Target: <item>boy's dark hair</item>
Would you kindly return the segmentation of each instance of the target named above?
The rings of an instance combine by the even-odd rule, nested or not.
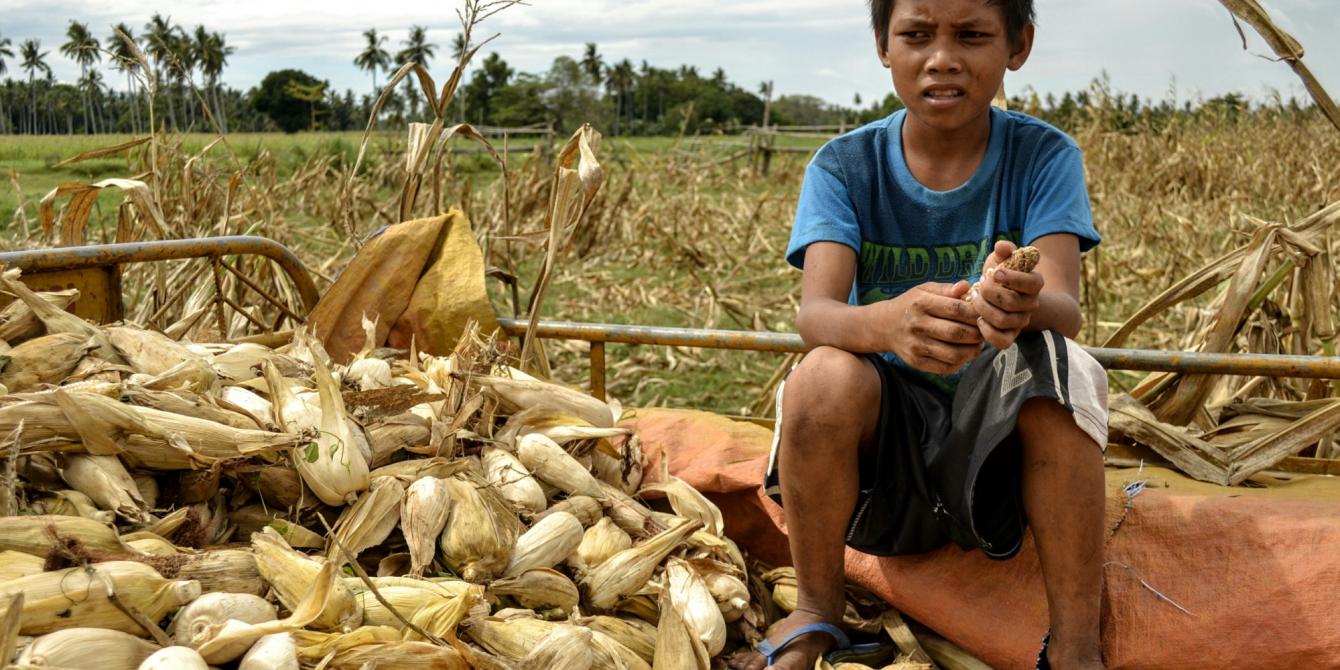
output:
[[[1017,45],[1026,25],[1035,21],[1034,0],[987,0],[988,5],[1000,6],[1004,15],[1006,31],[1011,45]],[[888,31],[895,0],[868,0],[871,13],[873,27],[881,50],[887,49]]]

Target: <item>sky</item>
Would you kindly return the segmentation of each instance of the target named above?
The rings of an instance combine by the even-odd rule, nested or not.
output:
[[[580,58],[584,42],[595,42],[607,63],[627,59],[668,68],[694,64],[705,77],[720,66],[734,83],[756,91],[761,81],[773,80],[776,94],[814,94],[832,103],[851,104],[856,93],[865,101],[877,100],[892,90],[888,75],[876,58],[865,0],[529,0],[529,5],[510,8],[476,28],[477,38],[500,33],[479,55],[495,50],[517,71],[542,72],[559,54]],[[108,36],[112,24],[124,21],[138,32],[156,10],[189,30],[198,24],[222,33],[235,49],[223,78],[229,86],[245,89],[258,83],[271,70],[296,67],[360,94],[372,91],[372,78],[351,63],[364,45],[363,31],[372,27],[389,37],[386,48],[394,54],[413,23],[427,26],[429,41],[439,45],[438,57],[429,67],[439,82],[447,77],[450,42],[460,28],[453,2],[410,0],[376,3],[327,0],[116,0],[1,0],[0,35],[18,45],[24,38],[38,37],[58,80],[74,81],[79,69],[58,52],[71,17],[87,22],[97,37]],[[1274,90],[1286,96],[1306,97],[1303,88],[1287,65],[1266,60],[1270,49],[1245,25],[1249,48],[1246,52],[1226,10],[1215,0],[1037,0],[1038,26],[1034,52],[1022,70],[1006,75],[1006,89],[1013,95],[1030,87],[1041,94],[1081,90],[1105,70],[1114,90],[1152,99],[1194,100],[1236,91],[1262,101]],[[1335,0],[1261,0],[1279,24],[1307,48],[1305,60],[1332,94],[1340,96],[1340,3]],[[10,77],[25,77],[15,61],[7,62]],[[104,73],[109,85],[125,85],[116,73]]]

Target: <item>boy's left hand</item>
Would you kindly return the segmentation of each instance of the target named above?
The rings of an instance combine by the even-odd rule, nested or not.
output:
[[[984,339],[998,349],[1003,350],[1011,346],[1018,335],[1029,325],[1033,312],[1039,307],[1039,295],[1044,285],[1044,279],[1036,269],[1028,273],[996,268],[1012,254],[1017,246],[1007,241],[998,241],[993,252],[986,260],[979,287],[973,303],[979,314],[978,325]]]

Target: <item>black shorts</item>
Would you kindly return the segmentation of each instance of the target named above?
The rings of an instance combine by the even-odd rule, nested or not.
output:
[[[1077,425],[1101,447],[1107,444],[1107,387],[1105,370],[1076,343],[1052,331],[1025,333],[1006,351],[988,347],[965,370],[952,397],[917,374],[874,354],[868,357],[880,376],[883,388],[874,454],[861,460],[859,496],[845,535],[848,546],[871,555],[921,554],[953,541],[966,549],[981,548],[990,558],[1007,559],[1019,551],[1026,523],[1021,498],[1021,450],[1013,428],[1023,402],[1037,396],[1054,399],[1073,414]],[[777,425],[765,480],[765,492],[780,505],[782,501],[777,463],[781,430],[783,382],[777,392]]]

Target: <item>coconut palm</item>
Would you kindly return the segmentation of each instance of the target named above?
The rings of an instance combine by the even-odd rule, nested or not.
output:
[[[153,74],[156,91],[161,85],[161,72],[173,57],[173,50],[172,46],[176,35],[176,28],[172,25],[170,17],[164,17],[156,12],[145,26],[145,51],[154,62],[155,66]],[[175,130],[178,126],[173,98],[170,93],[165,96],[168,104],[169,120]]]
[[[387,37],[378,35],[376,29],[366,30],[363,34],[367,41],[364,49],[354,60],[355,65],[362,69],[371,73],[373,84],[373,99],[379,95],[377,84],[377,71],[390,68],[391,61],[390,54],[381,46],[386,42]]]
[[[227,63],[228,56],[235,52],[235,48],[227,45],[222,33],[206,31],[203,25],[197,25],[193,46],[195,56],[194,61],[199,65],[202,75],[205,79],[206,96],[212,97],[213,114],[218,121],[222,130],[227,131],[225,116],[219,91],[218,79]]]
[[[191,38],[181,27],[177,25],[169,41],[171,56],[169,71],[176,92],[186,113],[185,121],[188,129],[195,125],[196,115],[192,97],[188,93],[188,88],[193,87],[194,81],[193,77],[198,62],[194,44]]]
[[[397,66],[402,66],[407,63],[417,63],[426,67],[435,55],[437,45],[426,42],[426,30],[425,26],[413,25],[410,30],[408,39],[401,42],[404,48],[396,54],[395,58]],[[414,88],[414,78],[406,78],[406,82],[410,106],[410,117],[417,117],[418,93]]]
[[[99,69],[88,69],[78,82],[78,87],[86,98],[85,105],[94,122],[95,132],[106,132],[106,124],[104,120],[102,98],[107,86]]]
[[[21,44],[20,49],[21,68],[26,71],[28,75],[30,96],[30,121],[28,129],[30,133],[36,133],[38,119],[35,74],[42,71],[49,78],[52,74],[51,67],[44,61],[49,52],[41,51],[41,45],[39,40],[28,38]]]
[[[135,39],[133,31],[123,22],[113,27],[113,32],[105,41],[112,56],[112,67],[123,72],[126,77],[128,99],[130,103],[132,125],[135,133],[140,132],[139,108],[137,101],[134,73],[141,67],[136,55],[133,44]]]
[[[0,75],[5,75],[7,72],[6,58],[13,58],[15,54],[11,46],[11,40],[8,38],[0,37]],[[5,112],[3,104],[4,96],[0,96],[0,133],[5,133],[9,120],[8,114]]]
[[[81,81],[86,80],[90,66],[101,60],[100,45],[98,40],[90,33],[86,24],[70,19],[66,34],[68,41],[60,47],[61,53],[75,61],[79,64],[81,72]],[[84,110],[84,130],[87,135],[90,131],[97,132],[96,122],[89,99],[88,91],[81,89],[81,99]]]
[[[593,42],[585,43],[584,53],[580,63],[583,69],[591,79],[593,83],[599,85],[602,80],[602,74],[604,66],[603,59],[597,50],[597,44]]]

